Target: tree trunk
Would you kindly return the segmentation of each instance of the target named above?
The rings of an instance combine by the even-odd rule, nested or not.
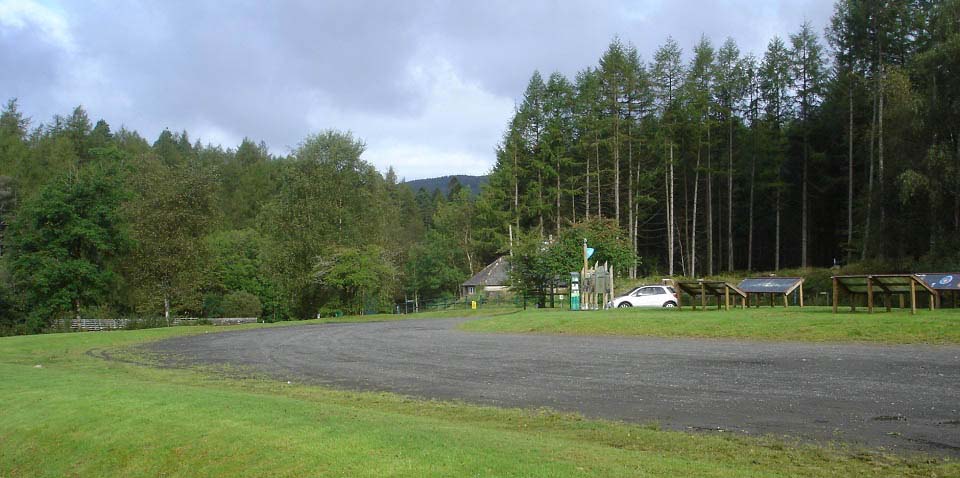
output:
[[[561,155],[557,155],[556,180],[556,213],[555,228],[557,237],[559,238],[561,221]]]
[[[707,275],[712,276],[714,273],[714,240],[713,229],[714,225],[713,218],[712,197],[711,150],[711,129],[708,121],[707,127],[706,162],[706,174],[705,201],[706,209],[707,251]]]
[[[861,255],[861,260],[867,259],[870,241],[871,225],[873,204],[874,174],[874,149],[876,134],[877,106],[877,89],[874,87],[873,100],[872,116],[869,135],[869,156],[868,175],[867,198],[864,233]]]
[[[520,228],[519,201],[519,194],[518,171],[518,163],[517,156],[516,145],[514,145],[513,157],[514,169],[513,167],[514,185],[514,209],[515,223],[519,233]]]
[[[780,262],[781,216],[781,193],[778,186],[776,193],[776,208],[775,231],[775,265],[774,267],[775,271],[779,271],[780,267]]]
[[[638,228],[639,214],[636,210],[635,213],[631,216],[632,238],[632,242],[634,254],[633,261],[633,270],[634,274],[631,278],[636,278],[638,265],[637,260],[639,252],[638,249]],[[637,186],[639,187],[639,164],[635,176]],[[638,204],[634,207],[638,210]]]
[[[464,250],[471,276],[477,273],[474,267],[473,259],[468,245],[465,245]],[[469,244],[469,238],[466,234],[465,239],[466,244]]]
[[[690,249],[689,253],[690,255],[690,275],[696,278],[696,260],[697,250],[696,246],[697,230],[698,189],[699,183],[699,173],[701,157],[700,156],[700,143],[698,140],[698,151],[695,169],[693,196],[692,215],[691,219],[692,223],[692,229],[689,241]]]
[[[668,203],[667,206],[668,223],[667,225],[668,229],[667,233],[668,239],[668,275],[672,277],[674,274],[674,210],[674,192],[673,188],[674,178],[673,153],[673,145],[671,140],[669,147],[668,182],[667,180]]]
[[[633,257],[633,262],[628,273],[628,277],[632,279],[636,277],[636,242],[635,231],[633,227],[635,214],[634,210],[633,193],[633,172],[632,149],[632,121],[628,125],[628,181],[628,212],[627,223],[629,239],[632,245]]]
[[[614,134],[613,149],[614,171],[614,196],[615,206],[614,208],[616,225],[620,226],[620,162],[619,139],[619,108],[616,108],[614,112]],[[616,104],[616,99],[613,100]]]
[[[879,200],[878,205],[880,216],[878,232],[880,238],[883,239],[885,227],[884,167],[884,136],[883,129],[884,91],[885,87],[884,82],[884,67],[882,63],[880,65],[880,87],[879,100],[878,123],[878,172]],[[882,258],[884,252],[882,246],[878,251]]]
[[[685,170],[682,178],[683,184],[682,221],[679,222],[676,228],[676,234],[683,238],[676,241],[680,244],[690,244],[690,229],[691,223],[690,219],[689,194],[690,190],[688,178]],[[689,247],[686,253],[682,247],[680,249],[681,271],[681,275],[687,275],[687,270],[686,265],[690,263],[689,254]],[[682,224],[682,232],[680,226]]]
[[[727,270],[732,272],[734,269],[734,260],[733,219],[733,119],[732,114],[729,120],[728,141],[729,147],[728,168],[727,227]]]
[[[586,164],[586,173],[584,177],[586,185],[585,202],[585,213],[584,215],[586,220],[590,220],[591,198],[591,187],[590,166],[591,162],[588,154],[585,154]]]
[[[808,149],[809,149],[806,130],[806,123],[802,126],[804,129],[804,139],[802,165],[801,224],[801,268],[808,268]]]
[[[169,322],[170,318],[170,310],[171,312],[170,301],[169,296],[164,296],[164,316],[167,322]]]
[[[538,168],[537,174],[538,178],[538,224],[541,240],[544,236],[544,217],[543,212],[544,208],[543,197],[543,189],[542,168]]]
[[[595,142],[596,174],[597,180],[596,185],[597,199],[596,197],[597,217],[602,219],[601,192],[601,171],[599,153],[599,139],[597,138],[595,132]]]
[[[747,270],[752,272],[753,268],[752,260],[753,254],[754,219],[754,204],[755,182],[756,156],[756,152],[754,152],[751,159],[749,193],[748,218],[748,239],[747,262]]]
[[[852,260],[853,229],[853,198],[854,176],[853,151],[853,138],[854,134],[853,125],[853,116],[854,112],[853,105],[853,98],[852,75],[850,76],[848,87],[848,185],[848,199],[847,224],[848,228],[847,235],[847,247],[846,262],[848,263]]]

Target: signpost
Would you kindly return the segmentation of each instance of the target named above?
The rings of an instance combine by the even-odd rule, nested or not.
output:
[[[580,310],[580,274],[577,272],[570,272],[570,310],[576,311]]]

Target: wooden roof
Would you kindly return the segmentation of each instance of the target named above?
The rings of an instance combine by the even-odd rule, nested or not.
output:
[[[675,281],[676,287],[692,296],[699,296],[702,292],[707,295],[712,295],[719,296],[725,294],[725,289],[729,289],[730,292],[745,298],[746,294],[739,288],[729,283],[722,281],[707,281],[700,280],[696,281]]]
[[[791,293],[803,284],[804,279],[799,277],[756,277],[743,279],[737,287],[745,293],[763,293],[782,294],[786,295]]]
[[[923,289],[930,293],[935,293],[935,291],[919,277],[913,274],[872,274],[870,275],[855,275],[833,276],[839,285],[849,293],[860,294],[866,294],[868,291],[868,281],[875,287],[873,292],[890,293],[909,293],[911,289],[911,282],[917,285],[916,289]]]

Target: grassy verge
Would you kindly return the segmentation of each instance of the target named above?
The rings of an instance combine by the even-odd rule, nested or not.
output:
[[[340,392],[316,387],[265,380],[232,380],[204,370],[171,370],[98,359],[90,350],[123,350],[129,346],[182,334],[224,330],[213,326],[129,331],[0,338],[0,477],[219,476],[685,476],[726,477],[862,476],[958,476],[960,463],[919,456],[899,457],[861,450],[785,443],[775,439],[667,432],[648,427],[590,420],[543,411],[509,410],[416,400],[389,394]]]
[[[482,332],[674,337],[742,339],[776,341],[849,342],[869,342],[893,344],[960,344],[960,309],[945,309],[934,311],[920,311],[915,315],[900,311],[869,314],[865,312],[833,314],[829,307],[808,307],[803,309],[795,308],[778,308],[740,309],[728,311],[702,311],[650,308],[637,308],[582,312],[535,310],[470,322],[460,326],[466,330]]]

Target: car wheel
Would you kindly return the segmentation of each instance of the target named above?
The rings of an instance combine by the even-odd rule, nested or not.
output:
[[[676,303],[672,301],[669,301],[663,304],[664,309],[665,308],[673,308],[677,306],[677,304]]]
[[[632,306],[629,302],[625,301],[623,302],[622,302],[616,307],[621,308],[628,308]]]

